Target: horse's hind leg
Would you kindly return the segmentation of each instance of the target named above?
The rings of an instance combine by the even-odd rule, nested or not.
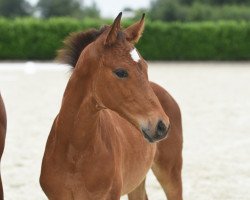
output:
[[[131,200],[148,200],[145,188],[145,178],[144,180],[138,187],[128,194],[128,199]]]
[[[159,142],[157,145],[157,149],[154,163],[152,167],[153,172],[163,188],[167,196],[168,200],[182,200],[182,180],[181,176],[182,164],[182,131],[181,116],[179,108],[177,104],[171,96],[162,88],[156,84],[151,83],[151,87],[152,87],[162,106],[164,110],[169,117],[171,126],[170,132],[168,134],[168,138]]]
[[[152,170],[163,189],[166,195],[168,200],[182,200],[182,180],[181,175],[182,163],[181,158],[179,158],[171,160],[171,157],[166,156],[164,159],[164,154],[162,154],[155,162],[152,167]]]

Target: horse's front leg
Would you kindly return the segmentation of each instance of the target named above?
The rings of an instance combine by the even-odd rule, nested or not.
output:
[[[118,177],[120,177],[121,176],[117,176],[113,182],[112,187],[107,196],[105,199],[106,200],[120,200],[120,198],[122,194],[122,179]]]
[[[142,183],[136,188],[131,192],[128,195],[128,199],[131,200],[148,200],[148,199],[145,188],[145,183],[146,179],[144,179]]]

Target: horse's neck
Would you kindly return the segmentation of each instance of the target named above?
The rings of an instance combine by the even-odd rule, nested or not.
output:
[[[77,148],[83,148],[93,139],[96,126],[98,119],[98,111],[96,107],[96,102],[91,93],[91,84],[86,79],[78,77],[73,74],[69,81],[65,91],[60,112],[58,116],[58,126],[57,130],[62,138],[62,142],[66,143],[70,143]]]

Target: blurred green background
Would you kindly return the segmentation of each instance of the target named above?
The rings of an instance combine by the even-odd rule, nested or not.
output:
[[[126,5],[122,10],[124,14],[123,21],[124,28],[140,18],[142,13],[145,12],[147,17],[147,21],[144,33],[142,38],[137,46],[143,56],[148,60],[250,60],[250,0],[150,0],[149,6],[134,8]],[[61,47],[63,39],[71,32],[80,31],[92,28],[98,28],[105,24],[111,24],[113,16],[103,16],[101,7],[94,1],[88,4],[81,0],[38,0],[37,2],[24,0],[0,0],[0,60],[49,60],[55,58],[57,49]],[[113,7],[107,3],[107,6]]]

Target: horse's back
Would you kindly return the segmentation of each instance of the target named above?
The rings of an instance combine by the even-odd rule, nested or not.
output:
[[[169,117],[171,122],[171,130],[173,130],[173,129],[179,133],[176,133],[182,135],[182,129],[181,118],[181,114],[180,109],[177,103],[174,99],[164,88],[157,84],[153,82],[150,82],[151,86],[153,89],[161,104],[161,105],[166,113]]]
[[[177,153],[175,154],[180,154],[182,150],[182,129],[181,114],[180,109],[177,103],[171,95],[163,88],[157,84],[152,82],[150,84],[159,100],[166,114],[169,116],[170,120],[170,131],[167,138],[161,141],[157,144],[158,148],[158,151],[162,152],[163,151],[167,153],[168,150],[168,154],[172,154],[174,157],[175,152]],[[157,155],[156,154],[156,159],[158,159]]]

